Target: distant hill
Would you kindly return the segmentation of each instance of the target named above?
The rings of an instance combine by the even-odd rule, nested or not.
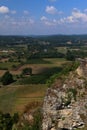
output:
[[[10,36],[0,36],[0,45],[7,45],[22,44],[33,44],[46,42],[56,45],[54,44],[60,45],[58,44],[62,45],[60,44],[65,45],[66,43],[70,43],[77,44],[77,43],[82,44],[87,43],[87,35],[38,35],[34,36],[36,35],[28,36],[12,36],[8,35]]]
[[[79,40],[87,40],[87,35],[44,35],[42,36],[37,36],[38,39],[41,40],[52,42],[61,42],[61,41],[65,42],[71,40],[69,41],[74,41],[75,42]]]
[[[34,38],[27,36],[0,36],[0,45],[9,45],[20,44],[24,44],[35,43],[39,41],[35,38]]]

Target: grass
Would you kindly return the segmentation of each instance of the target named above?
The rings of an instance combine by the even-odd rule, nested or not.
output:
[[[43,98],[45,94],[47,87],[46,85],[42,85],[38,84],[40,85],[15,85],[17,86],[13,85],[8,86],[1,88],[0,89],[0,111],[13,113],[15,112],[19,112],[19,113],[23,112],[25,106],[30,103],[35,101],[39,101],[42,102],[43,100]]]
[[[42,59],[31,59],[26,63],[29,64],[37,64],[51,66],[56,64],[54,63],[60,64],[62,64],[60,63],[67,61],[63,58],[44,58]]]
[[[31,67],[33,72],[33,74],[37,74],[41,72],[43,72],[41,71],[45,69],[48,68],[46,69],[53,67],[58,67],[67,62],[64,58],[46,58],[41,61],[41,58],[40,61],[35,59],[35,62],[34,59],[32,65],[31,63],[29,64],[25,64],[21,66],[16,70],[11,70],[13,65],[19,66],[18,65],[21,63],[17,62],[8,62],[0,63],[0,76],[2,76],[6,70],[7,69],[14,75],[21,74],[22,70],[27,67]],[[40,62],[44,61],[43,62],[43,63]],[[38,65],[37,63],[38,61]]]
[[[50,63],[55,65],[55,63],[59,64],[59,65],[67,60],[63,58],[46,58],[43,60],[49,61],[47,62],[51,62]]]
[[[19,62],[3,62],[1,63],[0,64],[0,68],[1,70],[4,69],[2,70],[7,69],[11,69],[13,65],[17,65],[15,66],[19,65]]]
[[[56,47],[57,51],[61,53],[61,52],[65,54],[66,54],[67,50],[67,47]]]
[[[43,100],[47,87],[45,84],[31,84],[33,85],[29,84],[28,86],[27,82],[25,85],[21,84],[23,85],[13,84],[15,83],[12,84],[8,86],[3,86],[3,88],[0,88],[0,110],[4,112],[8,112],[12,113],[17,112],[21,113],[23,112],[26,105],[32,102],[36,102],[39,101],[40,103],[44,101]],[[32,67],[33,73],[33,74],[37,75],[35,74],[40,74],[44,73],[46,75],[47,70],[54,71],[54,70],[59,71],[55,69],[52,68],[60,67],[62,64],[68,62],[64,59],[56,58],[45,58],[47,59],[42,59],[46,62],[42,64],[40,61],[39,64],[26,64],[22,66],[16,71],[11,71],[11,73],[15,75],[16,74],[17,74],[21,73],[22,69],[27,67],[29,67],[27,66]],[[14,64],[18,65],[18,61],[17,63],[15,62],[7,62],[5,63],[0,63],[0,67],[6,67],[10,70],[13,64]],[[0,72],[1,70],[1,74],[4,73],[4,71],[3,73],[1,69]],[[42,79],[43,81],[43,78]]]
[[[48,79],[53,75],[62,71],[62,68],[60,67],[51,67],[49,68],[45,68],[41,70],[43,71],[38,73],[40,74],[37,74],[30,76],[24,78],[24,77],[17,82],[15,83],[20,84],[45,84]]]
[[[30,64],[50,64],[50,62],[40,58],[38,59],[34,58],[36,59],[31,59],[27,60],[27,62],[25,63]]]

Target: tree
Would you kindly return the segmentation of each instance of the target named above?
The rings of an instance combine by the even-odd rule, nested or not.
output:
[[[13,123],[11,115],[8,113],[2,114],[4,113],[0,113],[0,130],[12,130]]]
[[[23,75],[32,75],[32,68],[24,68],[22,72]]]
[[[72,51],[68,50],[66,54],[66,59],[69,60],[74,61],[75,59],[75,55]]]
[[[2,76],[1,80],[3,85],[7,85],[13,82],[14,80],[13,79],[13,75],[8,72],[10,71],[4,72],[6,73]]]

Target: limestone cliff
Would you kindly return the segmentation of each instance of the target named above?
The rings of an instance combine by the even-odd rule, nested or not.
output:
[[[53,87],[49,88],[48,89],[46,95],[44,99],[43,108],[43,117],[42,126],[42,130],[73,130],[77,128],[82,128],[86,127],[87,121],[87,82],[86,75],[84,76],[78,74],[78,70],[77,72],[70,73],[69,75],[64,77],[65,78],[59,79],[54,83]]]

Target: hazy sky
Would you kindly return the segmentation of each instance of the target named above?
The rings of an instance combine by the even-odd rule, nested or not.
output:
[[[33,35],[53,34],[83,34],[87,33],[87,0],[0,0],[0,35],[4,35],[2,34],[9,35]]]

